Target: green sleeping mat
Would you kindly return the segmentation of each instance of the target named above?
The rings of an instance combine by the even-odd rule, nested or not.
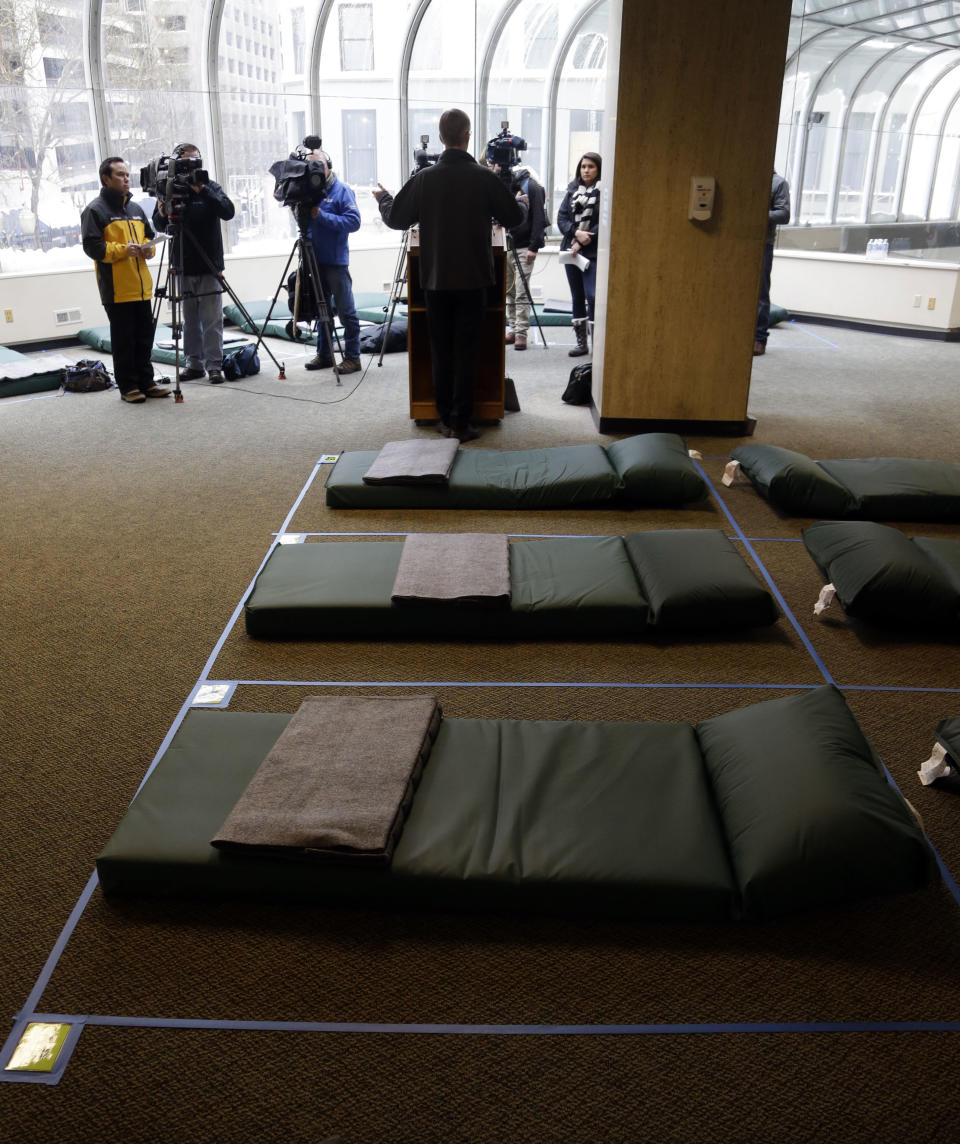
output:
[[[511,596],[507,607],[473,607],[446,603],[392,604],[391,593],[404,542],[400,541],[326,541],[276,546],[262,569],[245,604],[246,631],[253,637],[271,639],[479,639],[502,640],[639,638],[650,624],[659,632],[727,630],[774,624],[779,616],[773,598],[752,573],[730,540],[719,530],[670,530],[617,536],[516,539],[509,546]]]
[[[509,451],[459,449],[446,485],[367,485],[362,478],[378,454],[374,451],[343,452],[331,470],[326,483],[326,503],[335,508],[541,509],[622,502],[653,506],[681,504],[704,499],[707,488],[679,436],[665,433],[648,433],[620,440],[606,447],[596,444]]]
[[[269,313],[270,317],[264,328],[264,335],[291,340],[315,343],[316,333],[314,329],[309,330],[299,329],[297,339],[291,338],[288,326],[293,316],[287,303],[286,292],[282,291],[271,311],[271,300],[267,299],[244,303],[244,308],[252,321],[248,321],[240,307],[232,303],[224,306],[224,317],[248,334],[258,334]],[[387,319],[389,305],[388,294],[368,293],[355,293],[354,298],[358,319],[380,324]],[[407,318],[407,306],[398,304],[394,312],[394,319]]]
[[[42,363],[8,347],[0,346],[0,398],[25,395],[60,388],[63,373],[60,369],[50,370],[42,370]],[[2,368],[4,364],[19,366],[29,362],[37,371],[24,376],[6,378],[2,376]]]
[[[174,365],[176,359],[175,350],[163,347],[157,343],[173,340],[173,334],[170,327],[158,325],[156,329],[154,344],[150,357],[152,361],[163,364]],[[80,330],[77,335],[78,339],[93,348],[105,353],[111,353],[111,342],[109,325]],[[181,347],[180,358],[180,365],[185,367],[185,356]]]
[[[804,544],[825,579],[834,586],[837,598],[849,616],[891,626],[921,626],[956,632],[960,625],[960,539],[908,537],[895,528],[870,521],[821,521],[803,531]]]
[[[697,724],[444,719],[390,866],[375,868],[223,851],[209,844],[291,716],[192,709],[96,861],[105,894],[309,901],[381,908],[499,909],[649,919],[772,918],[825,905],[922,887],[936,879],[936,860],[899,792],[886,782],[858,726],[837,689],[826,687],[740,709]]]
[[[731,454],[759,493],[774,507],[786,514],[834,519],[849,518],[876,520],[950,521],[960,520],[960,465],[948,461],[902,458],[867,458],[815,461],[795,451],[772,445],[747,445],[736,448]]]
[[[174,349],[160,343],[173,342],[173,333],[170,327],[158,324],[155,334],[154,345],[150,355],[153,362],[170,365],[174,365],[176,356]],[[83,329],[76,334],[79,340],[104,353],[111,353],[110,325]],[[187,365],[181,342],[180,357],[181,368]],[[233,347],[229,344],[225,344],[226,351]],[[229,343],[229,338],[225,340]]]

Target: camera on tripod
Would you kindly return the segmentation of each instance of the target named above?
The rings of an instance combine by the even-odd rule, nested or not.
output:
[[[202,186],[209,182],[209,174],[203,167],[203,159],[198,155],[177,157],[164,155],[141,168],[140,175],[140,184],[145,193],[167,204],[184,202],[190,192],[191,185]]]
[[[323,198],[329,170],[328,164],[321,160],[308,158],[310,154],[320,149],[321,141],[317,136],[307,136],[299,146],[293,150],[285,160],[279,160],[270,166],[269,173],[275,178],[274,198],[282,205],[290,207],[293,211],[301,230],[310,225],[310,209]]]
[[[519,152],[526,150],[528,145],[525,139],[510,132],[508,121],[501,121],[501,131],[487,143],[485,151],[485,158],[488,164],[499,167],[499,177],[509,186],[512,182],[511,168],[517,165],[520,161]]]
[[[428,167],[433,165],[440,159],[440,152],[428,152],[429,138],[429,134],[424,134],[420,136],[420,147],[414,150],[413,154],[415,167],[411,173],[411,176]]]

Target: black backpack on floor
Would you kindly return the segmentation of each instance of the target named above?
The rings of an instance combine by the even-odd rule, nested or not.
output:
[[[72,366],[65,367],[62,371],[62,389],[74,392],[92,392],[106,390],[113,386],[113,381],[102,361],[82,359],[78,361]]]
[[[566,403],[576,405],[591,404],[592,366],[589,362],[574,367],[571,371],[566,388],[561,399]]]

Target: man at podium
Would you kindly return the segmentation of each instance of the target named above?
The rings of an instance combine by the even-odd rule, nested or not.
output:
[[[491,218],[511,229],[525,219],[526,207],[494,173],[481,165],[468,152],[471,120],[461,109],[448,109],[440,116],[439,133],[444,149],[437,163],[416,173],[394,197],[382,187],[375,193],[382,218],[389,228],[402,230],[419,223],[420,275],[424,292],[432,360],[432,380],[441,433],[467,442],[480,436],[472,420],[479,343],[483,326],[486,289],[495,282],[491,235]]]

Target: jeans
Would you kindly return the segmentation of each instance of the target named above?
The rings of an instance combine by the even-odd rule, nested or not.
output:
[[[441,421],[454,428],[465,428],[472,418],[477,372],[477,356],[485,317],[486,289],[481,288],[470,290],[424,290],[432,359],[432,376],[435,401]]]
[[[576,266],[566,265],[565,269],[572,300],[572,315],[574,319],[588,318],[593,321],[594,313],[596,271],[596,259],[590,260],[587,269],[582,271]]]
[[[105,303],[110,329],[114,376],[121,394],[137,389],[144,391],[150,388],[154,383],[153,367],[150,358],[153,345],[153,320],[151,303],[147,301],[121,303]]]
[[[774,247],[772,243],[766,243],[764,250],[764,257],[761,280],[755,341],[766,345],[768,338],[770,307],[770,289]]]
[[[223,286],[219,277],[213,274],[182,275],[183,311],[183,346],[187,367],[195,369],[205,369],[209,371],[220,371],[223,363],[223,333],[222,300]]]
[[[327,264],[318,264],[318,271],[321,284],[329,307],[336,310],[344,331],[344,359],[360,360],[360,324],[357,315],[353,296],[351,275],[347,266]],[[318,355],[325,356],[331,353],[331,347],[325,346],[326,336],[322,326],[318,329],[317,344]]]

